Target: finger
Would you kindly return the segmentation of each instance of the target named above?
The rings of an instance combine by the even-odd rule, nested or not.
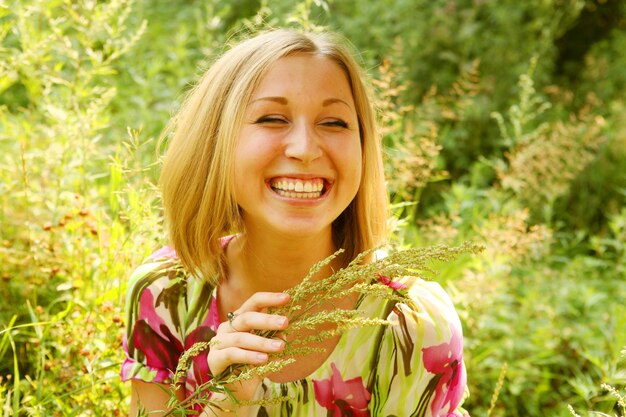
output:
[[[250,311],[260,311],[270,307],[277,307],[286,304],[290,298],[289,294],[274,292],[257,292],[247,299],[237,311],[239,312]]]
[[[286,316],[263,313],[251,311],[238,314],[232,321],[227,321],[220,324],[218,328],[218,333],[233,333],[248,332],[252,330],[284,330],[288,325],[288,319]]]
[[[241,332],[236,333],[226,333],[220,336],[218,344],[213,349],[223,350],[231,347],[235,347],[251,351],[270,353],[277,352],[283,350],[285,346],[285,342],[279,339],[271,339],[249,333]]]
[[[213,375],[217,375],[229,366],[235,364],[242,364],[259,365],[267,362],[269,357],[267,353],[247,350],[237,347],[230,347],[228,348],[214,351],[209,358],[209,368],[212,374]]]

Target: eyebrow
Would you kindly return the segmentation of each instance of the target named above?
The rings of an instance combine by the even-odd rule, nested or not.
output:
[[[259,101],[270,101],[285,105],[289,102],[288,101],[287,99],[283,97],[273,96],[270,96],[266,97],[262,97],[253,100],[249,102],[252,103]]]
[[[352,106],[351,106],[345,101],[338,98],[330,98],[323,101],[322,104],[324,107],[337,103],[341,103],[348,107],[351,110],[353,110]]]
[[[261,97],[253,100],[249,103],[253,103],[259,101],[269,101],[278,103],[284,105],[288,104],[288,100],[284,97],[276,96],[269,96],[267,97]],[[349,109],[353,110],[352,106],[351,106],[345,101],[341,99],[337,98],[330,98],[324,100],[321,105],[325,107],[337,103],[341,103],[348,107]]]

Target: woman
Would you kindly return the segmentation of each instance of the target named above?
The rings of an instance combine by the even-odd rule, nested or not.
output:
[[[189,95],[169,129],[174,132],[163,166],[161,179],[164,207],[172,245],[155,253],[133,273],[127,299],[128,318],[122,378],[132,381],[131,412],[167,410],[170,394],[183,400],[214,375],[225,375],[235,364],[262,365],[294,340],[333,327],[325,324],[312,331],[291,332],[287,338],[261,338],[260,331],[289,329],[289,318],[267,312],[290,301],[285,291],[301,282],[313,265],[343,248],[344,252],[312,277],[319,281],[346,265],[359,253],[378,246],[385,241],[386,199],[380,145],[373,112],[359,67],[347,49],[330,34],[305,34],[289,30],[274,30],[242,42],[218,59]],[[210,401],[218,407],[195,406],[202,415],[281,416],[399,416],[464,415],[459,407],[465,388],[465,371],[462,359],[462,338],[459,319],[448,297],[438,285],[415,279],[409,291],[411,302],[399,303],[350,293],[318,310],[356,309],[365,317],[388,319],[392,325],[356,328],[307,346],[321,349],[295,358],[295,362],[272,374],[228,386],[238,401],[288,397],[276,402],[239,406],[222,394],[213,394]],[[180,355],[197,342],[212,340],[212,348],[194,358],[183,385],[174,393],[168,392]],[[401,285],[379,275],[386,281],[394,292]]]

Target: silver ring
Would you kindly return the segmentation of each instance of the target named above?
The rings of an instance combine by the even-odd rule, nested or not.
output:
[[[229,324],[231,328],[234,332],[239,332],[233,325],[233,320],[239,315],[236,313],[232,312],[228,312],[227,314],[227,318],[229,322]]]

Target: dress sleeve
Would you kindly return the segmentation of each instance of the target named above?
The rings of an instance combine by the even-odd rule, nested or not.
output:
[[[179,358],[184,349],[184,333],[185,287],[184,280],[175,273],[172,260],[167,258],[154,259],[154,254],[149,260],[137,268],[131,276],[126,296],[126,328],[123,345],[125,354],[125,359],[120,373],[123,380],[137,379],[148,382],[171,383]]]
[[[370,406],[371,416],[462,417],[470,417],[461,405],[466,393],[466,372],[463,360],[463,337],[459,318],[449,297],[438,283],[417,280],[408,291],[411,301],[394,305],[388,316],[391,325],[387,326],[375,358],[376,366],[371,380],[372,396]]]

